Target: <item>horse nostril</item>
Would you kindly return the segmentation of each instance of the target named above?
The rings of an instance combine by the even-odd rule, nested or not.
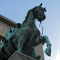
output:
[[[47,18],[45,17],[47,16],[43,15],[44,18]]]
[[[46,16],[45,17],[46,19]]]

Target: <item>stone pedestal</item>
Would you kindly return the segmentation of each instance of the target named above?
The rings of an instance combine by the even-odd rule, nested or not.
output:
[[[18,53],[17,51],[15,52],[14,52],[10,58],[7,60],[36,60],[31,57],[21,53]]]

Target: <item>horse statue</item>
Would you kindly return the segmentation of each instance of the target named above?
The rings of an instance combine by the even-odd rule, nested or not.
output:
[[[2,57],[2,60],[6,60],[5,59],[7,60],[15,51],[19,51],[17,52],[22,53],[32,57],[32,58],[36,58],[34,59],[39,60],[40,58],[40,56],[37,56],[35,52],[35,49],[34,48],[38,45],[42,43],[43,41],[47,44],[47,48],[46,48],[45,52],[49,57],[51,54],[51,44],[47,36],[45,35],[41,36],[41,34],[39,30],[37,28],[35,22],[36,18],[39,22],[43,22],[41,21],[45,20],[46,16],[45,15],[46,9],[42,7],[42,4],[40,4],[40,5],[33,8],[29,10],[25,19],[22,24],[18,23],[18,25],[17,23],[15,28],[11,28],[6,34],[6,38],[4,42],[4,44],[2,48],[0,53]]]

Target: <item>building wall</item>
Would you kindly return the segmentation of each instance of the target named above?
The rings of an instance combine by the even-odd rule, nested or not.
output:
[[[0,34],[1,36],[6,37],[6,32],[12,27],[7,24],[1,21],[0,22]]]

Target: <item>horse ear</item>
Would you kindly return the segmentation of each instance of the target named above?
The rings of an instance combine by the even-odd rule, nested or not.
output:
[[[42,2],[40,5],[41,8],[42,4]]]
[[[46,8],[44,8],[45,13],[46,12]]]

